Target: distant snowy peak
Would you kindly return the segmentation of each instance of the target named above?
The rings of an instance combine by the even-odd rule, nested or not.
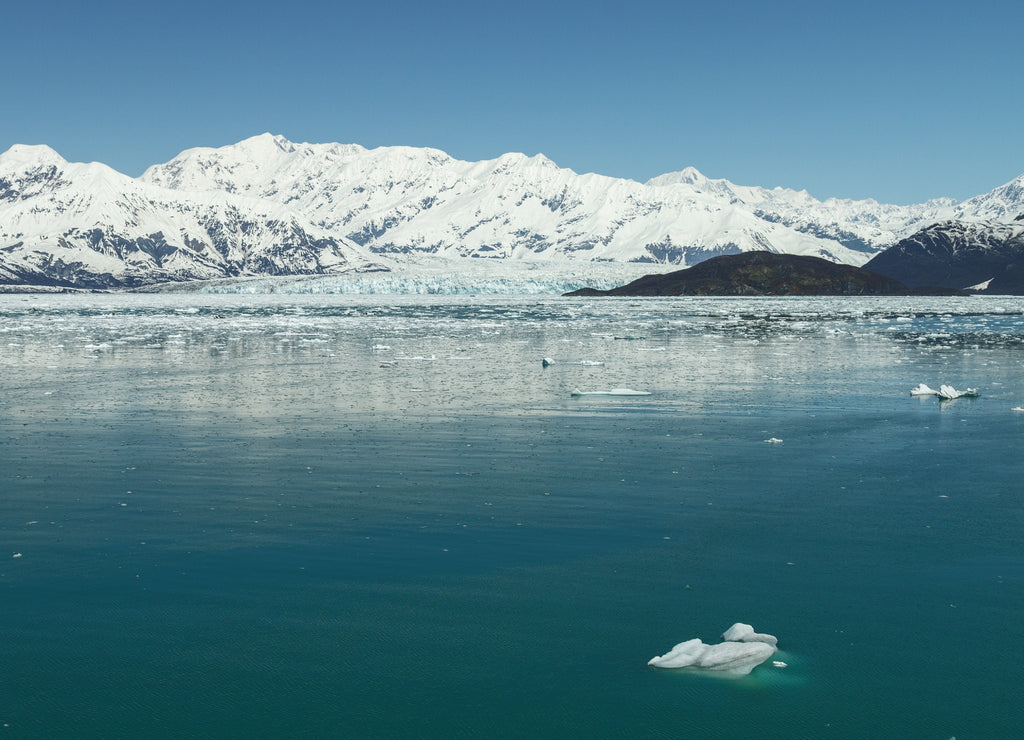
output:
[[[296,170],[303,170],[308,174],[324,174],[334,164],[358,156],[367,150],[358,145],[324,144],[295,144],[282,136],[265,133],[228,146],[216,148],[202,147],[185,150],[167,163],[152,166],[145,171],[139,179],[146,182],[177,190],[190,191],[222,190],[231,193],[259,194],[268,184],[276,182],[278,178],[290,179]]]
[[[868,262],[866,268],[902,281],[913,287],[929,285],[960,289],[979,288],[983,292],[1024,295],[1024,222],[981,221],[973,222],[951,220],[931,225],[903,239]]]
[[[647,181],[646,184],[651,186],[658,187],[679,184],[696,185],[703,184],[709,180],[693,166],[687,166],[683,170],[662,174]]]
[[[15,144],[5,152],[0,153],[0,172],[9,172],[44,166],[62,166],[67,163],[59,154],[50,147],[45,145],[29,145]]]
[[[300,274],[333,274],[358,269],[378,269],[382,261],[353,243],[309,223],[301,213],[270,200],[236,196],[223,191],[189,193],[131,178],[99,163],[68,163],[47,147],[18,147],[0,155],[0,282],[23,283],[96,288],[133,286],[161,282],[249,275]]]
[[[1024,177],[962,204],[944,200],[909,206],[884,205],[872,200],[813,199],[806,191],[744,186],[708,177],[691,167],[643,183],[563,168],[542,154],[507,153],[493,159],[473,162],[458,160],[437,149],[395,146],[367,149],[356,144],[300,144],[267,132],[228,146],[192,148],[132,179],[100,163],[70,164],[46,146],[14,146],[0,157],[0,281],[41,271],[49,279],[70,283],[79,278],[103,285],[141,284],[158,280],[254,275],[321,274],[393,268],[398,261],[484,259],[480,262],[535,261],[568,271],[585,262],[690,266],[717,255],[754,251],[813,256],[856,266],[910,234],[941,220],[1011,219],[1024,212]]]
[[[1015,179],[985,194],[977,196],[965,201],[956,208],[957,217],[963,219],[1011,221],[1016,219],[1024,213],[1024,174]]]
[[[340,233],[375,252],[504,258],[541,256],[545,259],[639,261],[692,264],[715,254],[761,249],[808,254],[856,264],[868,259],[835,239],[797,233],[779,219],[764,219],[743,204],[767,200],[759,189],[741,189],[726,182],[701,179],[693,169],[687,182],[668,189],[562,168],[543,155],[505,154],[492,160],[465,163],[435,149],[384,147],[371,150],[337,145],[294,145],[268,134],[224,148],[188,150],[167,164],[150,168],[141,179],[186,191],[217,190],[266,198],[302,211],[323,228]]]

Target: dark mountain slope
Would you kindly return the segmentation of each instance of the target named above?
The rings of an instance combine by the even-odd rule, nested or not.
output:
[[[584,289],[568,295],[651,296],[782,296],[786,295],[803,296],[821,295],[837,296],[906,295],[914,292],[901,282],[864,269],[834,263],[820,258],[762,252],[748,252],[743,254],[715,257],[690,268],[665,274],[644,276],[626,285],[606,291]]]
[[[1024,295],[1024,221],[1019,218],[1010,224],[991,221],[976,223],[950,221],[936,224],[907,237],[866,263],[865,268],[901,281],[909,286],[934,285],[993,294]]]

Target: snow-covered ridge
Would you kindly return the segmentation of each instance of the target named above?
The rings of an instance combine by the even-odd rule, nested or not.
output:
[[[1024,211],[1024,177],[963,203],[943,199],[908,207],[837,199],[818,201],[803,191],[742,186],[706,177],[692,167],[641,183],[564,169],[542,155],[506,154],[492,160],[465,163],[435,149],[406,147],[364,148],[354,144],[308,144],[265,133],[226,147],[188,149],[166,163],[150,167],[140,178],[130,178],[99,163],[69,164],[49,147],[16,145],[0,156],[0,281],[124,287],[170,281],[274,275],[378,275],[364,284],[384,285],[379,273],[389,271],[402,275],[392,286],[413,285],[411,267],[439,260],[457,274],[465,261],[493,266],[511,261],[541,262],[552,286],[582,264],[600,264],[689,266],[715,255],[757,250],[816,256],[860,266],[876,253],[926,225],[947,219],[1011,218]]]

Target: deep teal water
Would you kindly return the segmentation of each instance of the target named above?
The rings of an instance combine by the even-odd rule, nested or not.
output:
[[[1024,463],[1024,303],[1014,299],[610,301],[177,296],[0,296],[0,723],[3,737],[419,737],[1012,738],[1021,736],[1024,645],[1015,626],[1024,608]],[[778,636],[786,669],[762,666],[742,680],[648,668],[646,660],[693,636],[711,642],[736,620]],[[977,387],[981,397],[942,403],[908,396],[919,382]],[[651,391],[650,397],[572,399],[569,391],[626,386]]]

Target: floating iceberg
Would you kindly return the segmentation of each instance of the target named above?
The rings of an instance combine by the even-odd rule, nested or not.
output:
[[[587,391],[582,391],[578,389],[574,389],[571,394],[573,397],[588,396],[647,396],[652,394],[646,391],[640,391],[627,388],[614,388],[609,390]]]
[[[723,672],[734,675],[747,675],[757,666],[769,659],[777,650],[777,638],[767,634],[755,633],[751,625],[736,623],[722,635],[724,642],[712,645],[705,644],[697,637],[676,645],[665,655],[653,657],[647,664],[659,668],[693,668],[702,670]]]
[[[599,361],[581,360],[579,361],[570,361],[562,362],[560,364],[586,366],[600,366],[605,363]],[[542,366],[546,368],[556,363],[556,360],[549,357],[542,358]]]
[[[778,641],[776,637],[772,635],[764,633],[756,633],[751,625],[740,623],[736,623],[721,636],[723,640],[729,642],[753,642],[769,644],[773,647],[777,646]]]
[[[967,388],[965,391],[957,391],[954,387],[947,385],[941,385],[937,395],[942,399],[950,400],[962,397],[977,397],[978,393],[976,389]]]
[[[960,391],[949,385],[942,384],[939,390],[935,390],[922,383],[910,391],[912,396],[937,396],[941,399],[950,400],[962,397],[978,397],[978,390],[969,388],[964,391]]]

